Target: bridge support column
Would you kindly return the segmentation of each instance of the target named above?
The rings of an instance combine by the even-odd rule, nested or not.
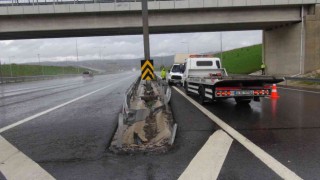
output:
[[[316,69],[320,69],[320,5],[316,5],[306,11],[303,22],[277,27],[270,29],[264,30],[263,35],[263,53],[264,61],[267,67],[266,71],[268,75],[294,75],[307,73]]]
[[[316,4],[312,10],[311,8],[311,14],[313,15],[307,15],[306,17],[305,26],[306,30],[305,47],[305,58],[304,71],[305,73],[318,69],[320,69],[320,4]]]
[[[298,74],[300,71],[300,62],[303,51],[300,50],[302,45],[301,40],[302,40],[301,35],[301,23],[295,24],[288,26],[276,28],[269,30],[264,30],[263,35],[263,47],[264,61],[266,65],[266,75],[287,75]]]

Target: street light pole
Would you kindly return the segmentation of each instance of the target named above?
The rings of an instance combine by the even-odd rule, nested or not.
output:
[[[2,66],[1,61],[0,59],[0,83],[3,84],[2,70]]]
[[[142,0],[142,13],[143,29],[143,34],[144,46],[144,50],[145,60],[150,60],[150,46],[149,35],[149,31],[148,14],[148,1],[146,0]]]
[[[150,48],[149,35],[149,31],[148,14],[148,0],[143,0],[141,1],[142,5],[142,17],[143,31],[144,49],[144,53],[145,59],[143,60],[150,60]],[[152,89],[151,86],[151,81],[147,80],[146,81],[146,90],[149,91]]]
[[[78,51],[77,38],[76,40],[76,48],[77,60],[78,74],[80,73],[79,70],[79,62],[78,55]]]
[[[10,71],[11,78],[13,76],[12,71],[11,57],[9,57]]]
[[[187,50],[188,54],[190,54],[189,43],[188,41],[184,42],[180,42],[187,45]]]
[[[44,75],[43,67],[40,62],[40,54],[38,54],[38,57],[39,65],[41,68],[42,75]]]
[[[222,63],[223,54],[222,56],[223,52],[222,41],[222,32],[220,32],[220,49],[221,47],[220,51],[221,49],[220,55],[220,59]]]

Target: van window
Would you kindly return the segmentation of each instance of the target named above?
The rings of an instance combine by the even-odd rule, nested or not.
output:
[[[213,62],[211,61],[197,61],[196,64],[198,66],[212,66],[213,64]]]
[[[181,72],[180,67],[179,65],[174,65],[172,68],[171,72]]]
[[[216,65],[218,69],[219,68],[220,70],[221,66],[220,68],[220,62],[218,61],[216,61]]]

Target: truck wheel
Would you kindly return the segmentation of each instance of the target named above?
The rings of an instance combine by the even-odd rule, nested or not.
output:
[[[199,103],[202,105],[206,104],[205,103],[205,92],[203,87],[201,86],[200,85],[199,92]]]
[[[239,104],[249,104],[251,101],[251,99],[235,98],[236,103]]]

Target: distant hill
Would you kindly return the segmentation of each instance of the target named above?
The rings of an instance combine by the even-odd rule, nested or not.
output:
[[[78,66],[92,69],[93,70],[103,72],[114,72],[124,70],[140,69],[141,63],[139,62],[143,59],[127,59],[125,60],[90,60],[75,62],[77,61],[72,61],[52,62],[41,62],[41,65],[50,66],[72,66],[76,67]],[[150,58],[153,59],[155,68],[160,68],[161,65],[167,66],[171,66],[173,63],[174,56],[163,56],[161,57],[154,57]],[[39,64],[37,63],[27,63],[34,65]]]
[[[248,74],[259,70],[262,60],[262,44],[245,47],[223,52],[222,61],[222,66],[227,69],[228,73],[237,74]],[[87,68],[100,72],[106,72],[110,73],[113,72],[130,70],[134,69],[139,70],[141,65],[140,61],[143,59],[137,59],[113,60],[88,60],[76,62],[76,61],[49,62],[41,62],[41,65],[52,66],[69,66]],[[153,57],[152,58],[154,61],[154,65],[157,71],[162,65],[169,67],[173,64],[174,60],[174,55],[169,56]],[[213,54],[217,57],[220,57],[220,53],[207,52],[209,53],[200,53],[203,54]],[[39,63],[27,63],[30,64],[36,65]]]

